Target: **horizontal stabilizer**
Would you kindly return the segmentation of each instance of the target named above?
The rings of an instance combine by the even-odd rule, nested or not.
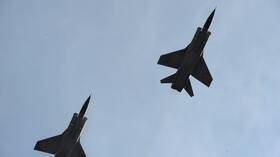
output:
[[[171,75],[161,80],[161,83],[172,83],[175,78],[176,74],[172,74],[174,75]]]
[[[39,141],[36,143],[34,150],[40,151],[52,154],[55,154],[59,145],[60,144],[62,139],[62,135],[57,135],[59,136],[56,136],[46,139]]]
[[[194,96],[194,95],[190,81],[189,77],[186,82],[186,86],[184,88],[186,91],[191,97]]]

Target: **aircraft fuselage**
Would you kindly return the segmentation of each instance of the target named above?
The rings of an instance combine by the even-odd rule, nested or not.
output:
[[[158,61],[158,64],[172,68],[178,69],[175,73],[160,80],[161,83],[172,83],[171,88],[181,92],[183,87],[191,97],[194,96],[190,80],[190,75],[191,75],[205,85],[209,87],[213,79],[204,59],[203,54],[203,50],[211,33],[208,30],[213,19],[215,12],[215,8],[206,21],[202,28],[198,27],[191,42],[186,48],[161,55]]]
[[[87,109],[90,100],[90,96],[89,96],[82,107],[79,113],[74,113],[70,123],[66,129],[62,134],[45,139],[38,141],[33,149],[47,153],[54,154],[55,157],[86,157],[86,155],[80,143],[80,135],[85,123],[87,119],[84,115]]]
[[[203,50],[211,33],[210,32],[206,30],[206,31],[199,27],[198,27],[196,32],[191,42],[185,49],[185,55],[181,65],[178,69],[176,73],[176,77],[174,81],[172,83],[171,88],[181,91],[185,87],[185,83],[187,79],[189,79],[190,76],[193,70],[198,62],[200,58],[203,54]]]
[[[77,113],[76,112],[73,116],[71,121],[68,127],[64,132],[63,134],[61,143],[56,154],[55,153],[55,157],[67,157],[71,155],[71,152],[77,143],[79,141],[81,132],[85,123],[87,119],[86,117],[79,117]]]

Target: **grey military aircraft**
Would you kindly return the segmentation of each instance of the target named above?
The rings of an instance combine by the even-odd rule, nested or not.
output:
[[[90,100],[90,96],[89,96],[82,107],[79,113],[74,113],[74,114],[70,123],[67,129],[61,134],[53,137],[38,141],[36,144],[34,149],[40,151],[48,153],[53,154],[57,157],[86,157],[86,155],[80,143],[80,135],[84,125],[87,119],[84,115],[87,109]]]
[[[172,83],[171,88],[181,92],[183,87],[191,97],[194,96],[192,88],[189,77],[191,75],[198,80],[204,84],[209,87],[213,79],[208,69],[203,57],[203,50],[209,37],[211,33],[208,30],[212,21],[213,17],[214,17],[215,9],[213,11],[202,28],[198,27],[196,32],[190,44],[186,48],[173,52],[167,54],[161,55],[158,61],[158,64],[173,68],[178,69],[175,74],[169,76],[161,80],[161,83]]]

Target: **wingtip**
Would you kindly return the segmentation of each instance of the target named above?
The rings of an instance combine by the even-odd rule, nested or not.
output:
[[[162,56],[160,56],[158,60],[157,64],[161,65],[162,60]]]
[[[38,143],[37,141],[34,147],[34,150],[38,150]]]
[[[34,150],[39,151],[41,151],[42,147],[39,143],[39,141],[37,141],[34,147]]]

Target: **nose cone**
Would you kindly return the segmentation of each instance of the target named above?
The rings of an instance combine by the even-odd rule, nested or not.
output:
[[[205,23],[203,27],[204,30],[208,30],[213,19],[215,12],[216,9],[215,8],[207,19],[207,21]]]
[[[79,115],[82,116],[84,115],[87,109],[88,105],[90,101],[91,96],[90,95],[84,103],[80,111]]]

